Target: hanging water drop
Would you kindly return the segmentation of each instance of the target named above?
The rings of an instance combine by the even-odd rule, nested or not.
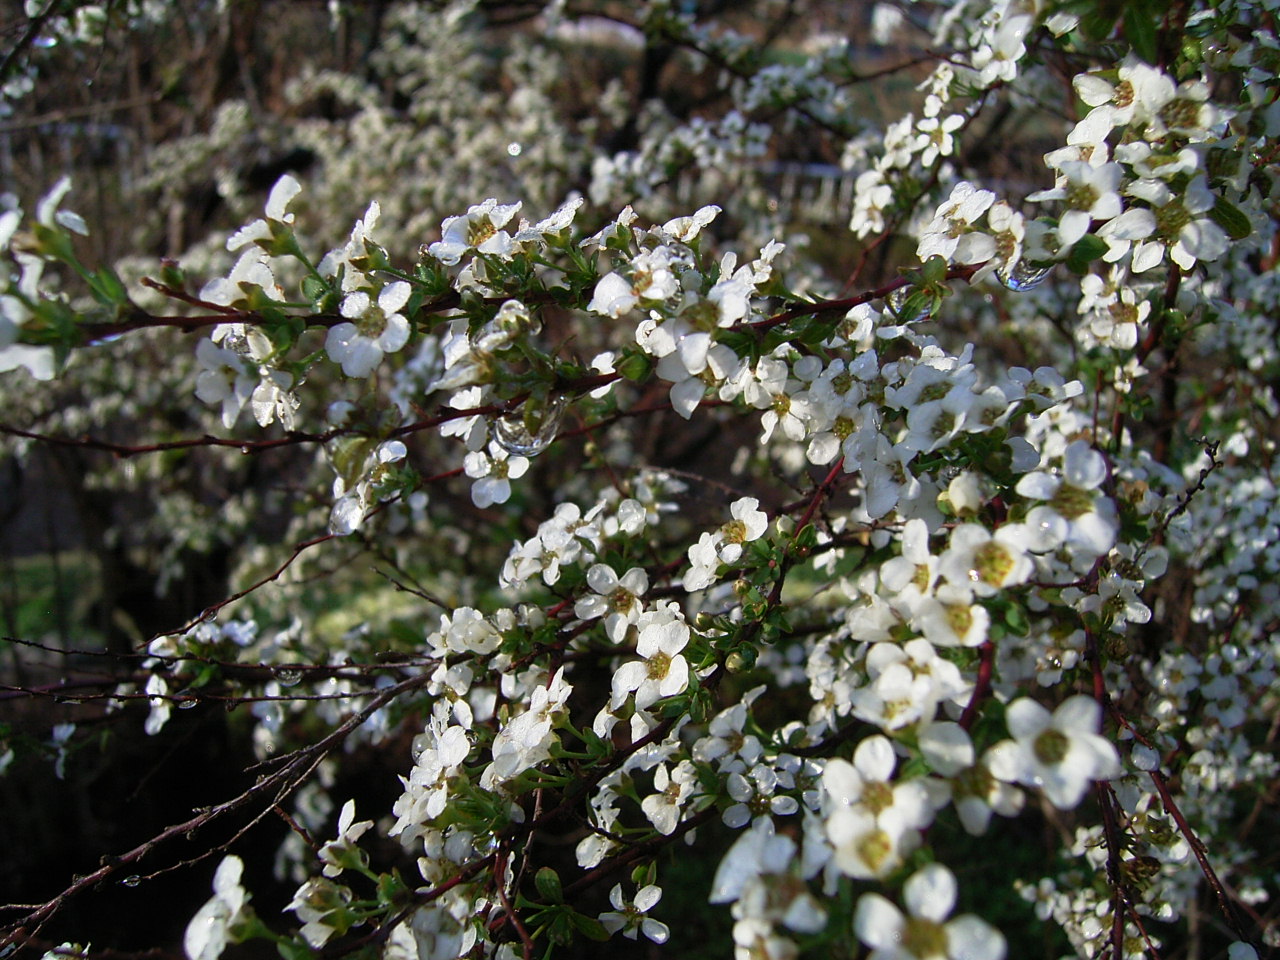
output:
[[[281,686],[288,687],[297,685],[302,679],[302,670],[296,667],[290,666],[277,667],[274,671],[274,676]]]
[[[495,441],[510,454],[525,457],[533,457],[545,450],[555,438],[561,420],[568,405],[564,397],[558,395],[536,402],[532,397],[514,411],[499,418],[494,425]],[[536,404],[532,409],[529,404]]]
[[[1010,268],[1001,269],[997,271],[997,275],[1002,283],[1009,289],[1017,292],[1021,292],[1034,288],[1044,282],[1053,270],[1053,266],[1037,267],[1020,260]]]
[[[917,292],[915,288],[910,286],[904,286],[892,290],[885,298],[885,302],[891,310],[902,322],[919,321],[927,320],[931,315],[930,303],[926,300],[920,303],[919,313],[912,316],[903,316],[903,310],[911,296]]]
[[[141,877],[137,875],[131,875],[121,880],[121,882],[124,886],[132,888],[137,887],[141,882]]]

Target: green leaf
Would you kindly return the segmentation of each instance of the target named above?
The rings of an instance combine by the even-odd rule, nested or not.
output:
[[[111,267],[104,265],[95,272],[91,283],[95,298],[101,303],[107,306],[116,306],[123,305],[128,302],[127,291],[119,277]]]
[[[1156,65],[1159,57],[1158,50],[1158,19],[1146,3],[1130,3],[1125,6],[1123,17],[1123,28],[1125,37],[1136,54],[1149,64]]]
[[[551,903],[563,903],[563,888],[557,872],[552,867],[541,867],[535,876],[535,884],[541,896]]]
[[[589,939],[599,942],[604,942],[610,939],[610,933],[598,919],[575,912],[571,916],[571,921],[576,929]]]
[[[634,382],[642,382],[648,379],[653,369],[652,359],[643,353],[634,352],[625,356],[615,367],[616,371],[623,377]]]
[[[1210,219],[1224,230],[1233,241],[1239,241],[1245,239],[1251,235],[1253,231],[1252,225],[1248,217],[1234,205],[1222,197],[1218,197],[1213,208],[1209,213]]]
[[[1079,276],[1088,272],[1089,264],[1103,256],[1108,251],[1108,245],[1104,240],[1092,234],[1085,234],[1072,248],[1066,260],[1067,267]]]
[[[329,290],[329,286],[319,278],[309,275],[303,278],[301,286],[304,295],[308,301],[314,302],[319,300],[324,297]]]
[[[310,960],[313,956],[313,950],[310,946],[290,940],[281,940],[276,943],[277,951],[284,960]]]
[[[944,282],[946,278],[947,266],[946,260],[942,256],[933,255],[924,264],[921,273],[927,284],[938,284]]]

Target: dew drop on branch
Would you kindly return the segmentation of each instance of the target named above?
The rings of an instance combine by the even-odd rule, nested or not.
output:
[[[1001,282],[1012,291],[1021,292],[1034,288],[1044,282],[1053,270],[1053,266],[1043,267],[1038,267],[1019,261],[1011,268],[998,270],[997,275]]]
[[[276,668],[273,672],[275,678],[281,686],[288,687],[297,685],[302,680],[302,671],[295,667],[285,666]]]
[[[542,406],[536,430],[531,430],[526,417],[525,405],[497,419],[493,429],[496,442],[510,454],[527,458],[535,456],[547,448],[555,438],[567,404],[563,396],[550,397]]]

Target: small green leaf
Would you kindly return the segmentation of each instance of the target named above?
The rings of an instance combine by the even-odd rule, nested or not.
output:
[[[1108,248],[1107,242],[1092,234],[1086,234],[1074,244],[1066,260],[1067,267],[1079,276],[1088,272],[1089,264],[1103,256],[1107,252]]]
[[[623,377],[634,382],[642,382],[648,379],[653,369],[652,360],[645,354],[634,352],[625,356],[615,367],[616,371]]]
[[[1213,208],[1209,213],[1210,219],[1224,230],[1233,241],[1239,241],[1245,239],[1251,235],[1253,231],[1252,225],[1247,215],[1223,197],[1218,197]]]
[[[571,921],[576,929],[589,939],[599,942],[604,942],[610,939],[610,933],[598,919],[574,912],[571,917]]]
[[[817,530],[814,524],[810,523],[804,526],[795,536],[794,543],[797,548],[804,549],[811,549],[817,545],[818,541],[818,537]]]
[[[921,273],[927,284],[936,284],[944,282],[946,278],[947,266],[946,260],[942,256],[933,255],[924,263]]]
[[[314,953],[313,949],[308,945],[289,940],[281,940],[276,943],[277,951],[284,960],[311,960]]]
[[[329,290],[328,285],[318,278],[314,276],[308,275],[302,281],[301,287],[304,295],[308,300],[313,302],[322,298]]]
[[[104,265],[98,269],[93,276],[92,285],[95,298],[101,303],[108,306],[115,306],[122,305],[128,302],[127,291],[119,277],[112,268]]]
[[[552,867],[542,867],[535,876],[535,884],[541,896],[550,902],[558,904],[563,902],[563,888],[557,872]]]

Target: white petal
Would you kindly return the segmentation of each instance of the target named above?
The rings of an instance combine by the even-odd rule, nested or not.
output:
[[[1009,705],[1006,714],[1006,723],[1011,735],[1019,741],[1034,737],[1046,729],[1051,725],[1052,719],[1048,711],[1038,703],[1028,698],[1020,698]]]
[[[905,918],[895,905],[879,894],[867,893],[860,897],[857,905],[853,922],[854,933],[867,945],[879,949],[893,949],[901,943],[906,924]]]
[[[886,737],[877,735],[863,740],[855,751],[854,758],[854,765],[863,776],[870,780],[887,781],[890,777],[896,764],[896,759],[891,742]]]
[[[1006,952],[1006,942],[1002,934],[993,927],[973,915],[964,915],[949,923],[945,927],[948,937],[948,954],[951,960],[1003,960]]]
[[[954,907],[957,889],[956,880],[951,871],[941,864],[933,863],[925,866],[910,877],[904,885],[904,900],[908,910],[912,916],[940,922],[946,918]]]

